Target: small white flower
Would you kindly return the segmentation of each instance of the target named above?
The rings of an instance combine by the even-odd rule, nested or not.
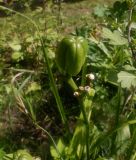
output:
[[[84,87],[83,86],[79,86],[79,90],[82,91],[84,91]]]
[[[75,91],[73,95],[76,97],[80,96],[79,95],[79,92],[76,91],[76,93]]]
[[[95,78],[94,74],[90,73],[92,74],[88,74],[85,76],[91,80],[94,80]]]
[[[89,92],[91,88],[89,87],[91,86],[85,86],[85,91],[88,92]]]

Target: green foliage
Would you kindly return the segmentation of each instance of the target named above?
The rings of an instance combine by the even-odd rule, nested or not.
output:
[[[3,134],[9,136],[10,141],[3,139],[0,143],[0,160],[4,157],[11,159],[19,158],[32,159],[36,159],[23,149],[24,158],[18,153],[17,148],[29,148],[35,156],[39,155],[44,159],[78,160],[82,159],[93,160],[115,160],[119,159],[124,160],[134,160],[136,156],[136,118],[135,114],[136,100],[136,56],[135,52],[136,48],[136,33],[135,29],[136,5],[134,1],[128,0],[116,1],[112,7],[105,6],[103,7],[99,6],[95,7],[93,14],[94,18],[92,23],[85,18],[81,27],[76,27],[76,31],[71,35],[78,36],[82,36],[88,41],[89,47],[87,56],[82,47],[81,57],[80,58],[83,62],[76,73],[74,78],[60,74],[56,64],[56,57],[55,52],[58,42],[65,36],[61,34],[65,26],[62,18],[66,19],[59,13],[62,8],[61,3],[53,5],[52,2],[47,3],[47,13],[43,8],[39,7],[33,8],[34,1],[29,1],[14,1],[20,6],[22,6],[26,13],[21,13],[13,11],[7,8],[9,17],[1,18],[0,27],[1,27],[0,40],[0,65],[1,69],[0,74],[0,114],[2,115],[7,113],[8,117],[6,121],[2,116],[0,127],[5,123],[9,126]],[[67,43],[72,49],[72,54],[69,58],[62,55],[68,49],[62,42],[63,53],[60,53],[61,56],[62,70],[70,67],[70,74],[75,72],[74,67],[75,62],[70,61],[73,54],[73,45],[76,41],[72,41],[72,44]],[[19,140],[13,146],[12,137],[16,132],[24,134],[22,137],[19,133]],[[51,141],[48,144],[47,154],[45,152],[46,148],[44,144],[46,138]],[[6,5],[13,9],[18,10],[12,2]],[[25,120],[21,126],[21,118]],[[59,8],[54,14],[55,7]],[[15,120],[17,115],[19,115],[17,119],[18,123]],[[32,6],[34,11],[30,10]],[[16,124],[20,124],[18,128]],[[66,65],[66,60],[69,60]]]

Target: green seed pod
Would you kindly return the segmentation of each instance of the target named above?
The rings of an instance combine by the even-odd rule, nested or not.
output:
[[[58,66],[60,70],[63,74],[67,74],[71,76],[73,76],[77,75],[80,71],[82,67],[85,62],[86,55],[88,51],[88,44],[86,40],[82,37],[79,37],[70,36],[63,38],[61,42],[59,44],[56,53],[56,61]]]

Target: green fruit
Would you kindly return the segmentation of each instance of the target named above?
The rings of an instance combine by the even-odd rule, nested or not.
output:
[[[70,36],[63,38],[61,42],[59,44],[56,53],[56,61],[58,66],[60,70],[63,74],[67,74],[71,76],[75,76],[76,75],[80,72],[83,65],[85,63],[86,55],[88,51],[88,44],[86,40],[82,37],[79,37]]]
[[[18,150],[18,151],[14,153],[14,160],[33,160],[32,156],[25,150]]]

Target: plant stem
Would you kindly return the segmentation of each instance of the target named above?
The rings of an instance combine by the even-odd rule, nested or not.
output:
[[[136,56],[133,48],[131,42],[131,30],[132,18],[133,10],[135,5],[133,6],[131,6],[129,10],[128,24],[128,41],[132,54],[132,55],[134,59],[135,60],[136,60]]]
[[[67,75],[65,79],[66,79],[66,81],[74,92],[78,89],[77,85],[76,84],[71,76]]]
[[[81,82],[81,86],[84,86],[86,81],[86,77],[84,76],[86,76],[87,66],[87,62],[86,60],[82,68],[82,75],[81,79],[82,77]]]
[[[47,48],[45,48],[44,43],[42,39],[39,40],[41,40],[42,50],[44,54],[44,58],[46,62],[48,73],[52,89],[52,91],[55,97],[58,109],[59,112],[62,120],[62,122],[65,126],[68,132],[69,134],[70,132],[70,130],[68,124],[67,119],[65,115],[65,112],[63,107],[62,102],[59,95],[55,82],[53,76],[50,66],[49,61],[47,55]]]
[[[115,122],[114,129],[116,129],[118,127],[119,123],[120,116],[121,102],[122,95],[121,94],[121,86],[119,85],[118,89],[117,98],[118,96],[116,109],[115,118]],[[115,140],[117,136],[117,132],[115,132],[114,134],[113,132],[112,141],[111,150],[111,154],[114,154],[114,152],[116,148],[115,144]]]
[[[83,105],[82,99],[80,103],[81,107],[81,111],[83,115],[84,123],[85,121],[86,131],[86,138],[85,136],[86,140],[86,150],[87,156],[87,160],[89,160],[89,123],[88,118],[86,113],[85,108],[86,107],[84,103]]]
[[[131,159],[132,155],[133,157],[133,152],[136,145],[136,127],[133,132],[132,138],[131,139],[131,143],[127,152],[127,159]]]
[[[81,111],[83,118],[86,128],[86,133],[85,137],[86,143],[86,152],[87,160],[89,160],[89,123],[87,115],[85,108],[89,106],[86,106],[89,104],[85,103],[85,98],[84,97],[80,97],[80,99],[78,96],[78,100],[81,107]],[[73,79],[71,76],[67,76],[66,79],[67,83],[69,84],[73,91],[76,91],[78,88]]]
[[[48,136],[52,142],[56,150],[56,151],[60,157],[61,160],[64,160],[61,155],[54,140],[53,138],[48,131],[47,131],[39,125],[36,123],[34,123],[35,126],[41,130],[47,134],[45,135],[49,135]]]

